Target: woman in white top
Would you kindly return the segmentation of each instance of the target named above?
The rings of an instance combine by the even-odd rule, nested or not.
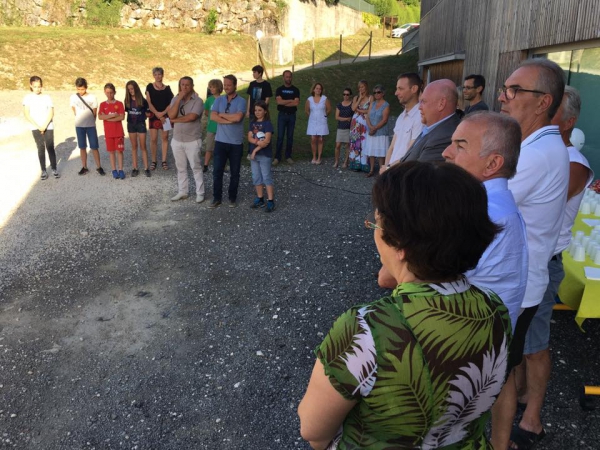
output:
[[[329,101],[325,95],[323,95],[324,90],[322,83],[315,83],[311,90],[311,95],[307,100],[305,104],[305,111],[308,117],[307,135],[311,136],[311,141],[312,159],[311,164],[322,164],[321,160],[323,148],[323,136],[329,135],[327,117],[331,111],[331,106]]]
[[[41,180],[45,180],[49,177],[46,168],[45,154],[47,150],[49,156],[53,175],[56,179],[60,177],[57,168],[57,163],[54,145],[54,127],[53,122],[54,110],[51,98],[46,94],[42,94],[42,89],[43,83],[41,78],[33,75],[30,79],[30,90],[33,92],[25,96],[23,100],[24,116],[30,122],[30,126],[38,151],[38,156],[41,168]]]

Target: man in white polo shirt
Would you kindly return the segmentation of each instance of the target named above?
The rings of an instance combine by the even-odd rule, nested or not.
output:
[[[398,117],[395,125],[393,138],[386,155],[385,165],[380,169],[383,171],[400,160],[407,152],[414,141],[421,132],[423,126],[419,110],[419,97],[421,90],[422,82],[417,73],[403,73],[398,77],[397,81],[395,94],[404,110]]]
[[[567,150],[561,138],[558,127],[550,124],[562,101],[565,84],[564,71],[556,64],[543,58],[524,61],[508,78],[499,92],[501,111],[517,120],[522,132],[521,150],[516,175],[508,183],[526,225],[529,260],[527,284],[521,313],[516,324],[509,363],[509,370],[521,363],[525,333],[542,300],[548,284],[548,263],[554,254],[566,203],[569,178],[569,160]],[[516,410],[517,396],[514,370],[511,371],[506,384],[492,409],[492,446],[498,449],[507,449],[511,439],[516,447],[530,447],[544,437],[545,433],[541,426],[539,430],[527,430],[517,427],[510,433]],[[534,364],[532,371],[537,370]]]

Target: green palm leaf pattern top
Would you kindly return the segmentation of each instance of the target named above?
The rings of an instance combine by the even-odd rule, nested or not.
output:
[[[506,356],[511,337],[510,321],[506,308],[495,294],[484,292],[462,279],[457,282],[436,284],[418,283],[403,283],[389,296],[367,305],[355,306],[340,316],[316,352],[333,386],[345,398],[359,401],[343,422],[342,434],[330,449],[427,449],[462,450],[474,448],[491,448],[483,433],[488,413],[506,378]]]

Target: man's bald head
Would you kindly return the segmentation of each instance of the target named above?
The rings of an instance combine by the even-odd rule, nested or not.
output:
[[[455,83],[448,79],[442,79],[431,82],[427,85],[421,97],[421,103],[420,108],[422,121],[425,125],[430,126],[447,117],[455,112],[458,100],[458,93]]]

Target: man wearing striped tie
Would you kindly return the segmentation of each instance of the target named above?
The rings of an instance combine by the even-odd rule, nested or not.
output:
[[[555,63],[545,59],[532,59],[524,62],[511,74],[499,90],[500,111],[516,119],[522,130],[521,150],[516,174],[508,184],[526,224],[529,257],[528,278],[521,313],[517,321],[511,346],[508,366],[511,373],[492,411],[492,444],[495,449],[507,449],[512,441],[511,448],[530,449],[546,435],[539,418],[550,372],[549,356],[542,357],[537,353],[525,356],[527,371],[526,379],[521,381],[527,386],[527,406],[520,424],[511,430],[517,404],[517,386],[514,368],[522,362],[525,335],[548,286],[548,263],[553,256],[560,231],[566,203],[569,180],[569,156],[557,126],[550,123],[561,104],[565,87],[565,76],[563,70]]]

